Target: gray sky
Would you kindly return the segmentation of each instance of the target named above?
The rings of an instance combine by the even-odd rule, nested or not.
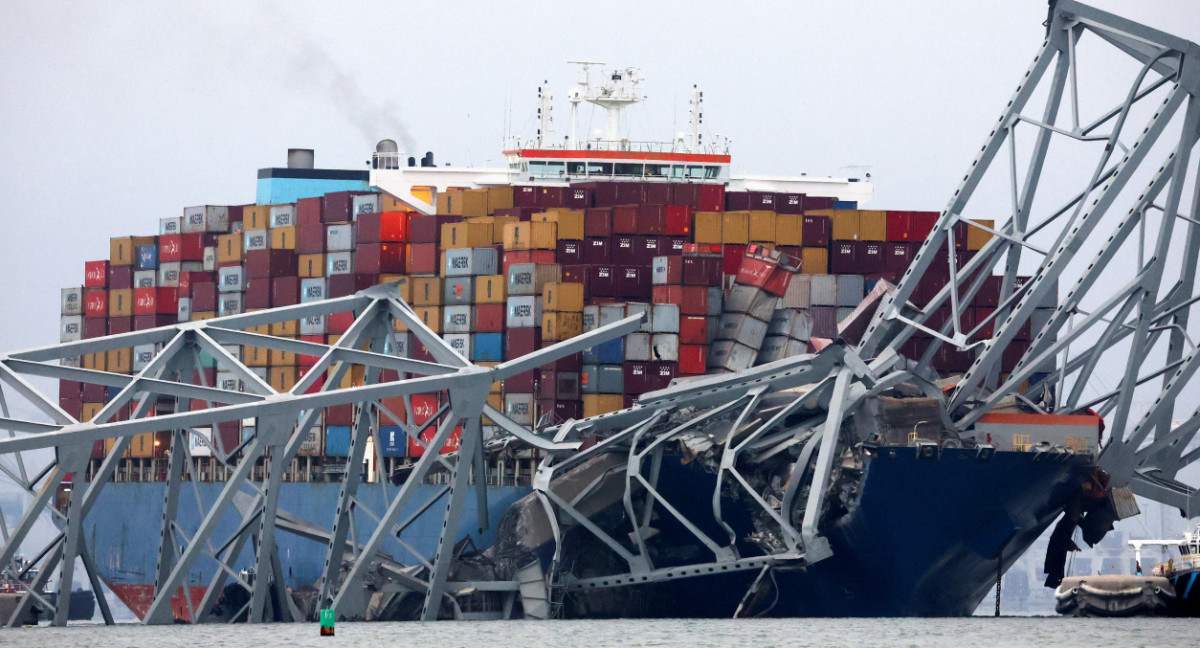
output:
[[[733,138],[734,169],[777,175],[832,174],[847,165],[871,165],[878,208],[941,209],[1042,40],[1046,2],[848,2],[743,3],[564,3],[496,2],[80,3],[9,0],[0,7],[0,221],[1,282],[0,348],[7,351],[55,342],[59,288],[82,283],[83,261],[107,257],[109,237],[156,232],[158,218],[179,215],[185,205],[253,202],[256,169],[284,164],[287,147],[314,147],[318,167],[362,168],[376,140],[391,136],[456,165],[498,163],[506,120],[518,134],[533,135],[536,86],[546,79],[556,97],[559,134],[568,130],[565,91],[578,74],[567,58],[584,58],[640,67],[649,101],[632,111],[632,137],[666,140],[684,127],[688,90],[694,82],[705,91],[705,126]],[[1200,16],[1191,0],[1096,0],[1097,6],[1200,41]],[[584,117],[584,133],[601,125]]]

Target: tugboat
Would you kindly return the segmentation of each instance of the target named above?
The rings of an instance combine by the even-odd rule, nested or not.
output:
[[[1200,616],[1200,586],[1197,582],[1200,578],[1200,524],[1199,522],[1193,532],[1184,532],[1182,540],[1131,541],[1135,548],[1135,555],[1140,568],[1140,552],[1142,544],[1156,544],[1166,546],[1177,545],[1180,552],[1180,556],[1155,565],[1151,571],[1152,575],[1162,577],[1168,580],[1174,589],[1175,595],[1174,604],[1171,609],[1172,616]]]

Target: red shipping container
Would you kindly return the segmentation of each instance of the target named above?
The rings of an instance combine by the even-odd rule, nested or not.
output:
[[[215,273],[211,272],[195,271],[179,272],[179,294],[182,296],[191,296],[197,286],[208,284],[214,284],[217,278]]]
[[[297,365],[302,369],[314,366],[320,357],[313,355],[297,354]],[[302,341],[317,344],[325,344],[326,340],[324,335],[309,335],[298,337]]]
[[[745,255],[746,245],[727,244],[723,246],[723,274],[730,275],[736,275],[741,265],[741,260]]]
[[[666,183],[643,183],[643,195],[642,202],[647,205],[664,205],[671,202],[671,186]]]
[[[609,237],[612,233],[612,217],[613,211],[612,207],[598,207],[585,210],[584,219],[584,229],[585,237]]]
[[[404,245],[400,243],[371,243],[358,245],[355,258],[355,269],[365,274],[404,273],[405,269]]]
[[[354,275],[348,274],[340,274],[327,277],[327,298],[333,298],[349,296],[356,292]]]
[[[679,303],[681,315],[706,315],[708,311],[709,301],[709,288],[704,286],[698,286],[686,285],[681,287],[681,300]]]
[[[508,328],[505,338],[505,359],[515,359],[531,353],[541,347],[541,329],[537,327]]]
[[[278,307],[294,305],[299,303],[300,279],[294,276],[287,277],[276,277],[271,280],[271,301],[274,307]]]
[[[911,263],[917,248],[917,244],[900,242],[890,242],[883,245],[883,256],[884,272],[899,274],[905,272]]]
[[[610,240],[606,238],[588,238],[583,242],[582,251],[582,258],[584,263],[592,265],[607,264],[612,262]]]
[[[326,425],[352,425],[354,421],[354,406],[351,404],[339,405],[326,408],[324,417]]]
[[[785,267],[776,265],[762,287],[769,293],[780,297],[784,296],[794,274],[793,270]]]
[[[323,206],[323,197],[316,197],[301,198],[296,201],[296,220],[298,225],[317,224],[321,223]]]
[[[765,287],[773,272],[778,268],[778,264],[773,260],[746,255],[744,256],[736,274],[736,282],[747,285]]]
[[[567,265],[573,265],[583,263],[583,256],[584,242],[572,240],[560,240],[557,245],[556,256],[556,263]]]
[[[452,431],[449,437],[442,446],[439,451],[441,455],[456,453],[460,448],[461,442],[462,426],[457,426]],[[408,453],[410,457],[419,457],[424,454],[425,448],[415,440],[410,437],[408,438],[409,444]],[[421,440],[427,445],[433,441],[437,434],[437,426],[432,425],[423,429],[420,433]],[[412,396],[415,400],[416,395]]]
[[[987,320],[994,315],[996,309],[989,307],[978,307],[968,310],[971,314],[970,330],[982,324],[984,325],[976,335],[976,339],[991,338],[993,335],[995,320],[993,317],[991,321]]]
[[[720,184],[704,184],[699,186],[698,204],[694,205],[696,211],[724,211],[724,207],[726,200],[726,190],[724,185]]]
[[[933,212],[911,211],[909,214],[909,230],[910,238],[907,240],[919,242],[925,240],[933,230],[940,216],[940,212]]]
[[[690,207],[683,205],[667,205],[665,208],[664,219],[664,233],[668,235],[677,236],[690,236],[692,233],[692,213]]]
[[[652,291],[652,296],[651,300],[653,304],[679,304],[682,299],[682,286],[676,285],[654,285]]]
[[[160,235],[158,244],[159,252],[159,263],[190,261],[203,261],[204,249],[203,233],[191,233],[188,234]]]
[[[192,308],[193,312],[202,311],[217,311],[217,286],[213,283],[201,283],[193,286],[191,290],[192,300]]]
[[[884,243],[872,241],[860,241],[855,243],[857,247],[856,258],[859,269],[854,273],[859,274],[873,274],[886,272],[884,252]]]
[[[407,245],[407,273],[414,275],[434,275],[438,274],[439,256],[439,251],[436,243],[413,243]]]
[[[613,208],[612,219],[612,233],[617,234],[636,234],[639,230],[638,220],[639,212],[638,205],[620,205]]]
[[[178,294],[176,288],[135,288],[134,311],[135,315],[149,315],[153,314],[172,315],[178,315]]]
[[[177,323],[177,316],[169,314],[144,314],[133,316],[133,329],[139,331],[168,326]]]
[[[108,291],[103,289],[93,289],[84,291],[84,313],[86,318],[100,318],[107,317],[108,313]]]
[[[357,195],[363,195],[373,193],[362,191],[344,191],[325,194],[322,206],[322,221],[327,224],[341,222],[349,222],[353,220],[353,198]]]
[[[107,287],[109,265],[109,261],[90,261],[85,263],[85,287],[94,288],[103,288]]]
[[[265,278],[278,276],[297,275],[297,256],[294,250],[278,249],[268,249],[264,250],[252,250],[245,253],[246,278]]]
[[[107,335],[108,325],[108,318],[104,317],[87,317],[84,321],[84,338],[88,339],[100,337]]]
[[[782,214],[802,214],[804,210],[805,195],[801,193],[781,193],[776,195],[775,212]]]
[[[888,211],[886,214],[886,221],[885,240],[888,242],[908,242],[913,240],[912,235],[913,230],[911,212],[905,211]]]
[[[299,254],[320,254],[325,252],[326,248],[326,225],[319,222],[315,223],[301,224],[297,226],[296,245],[296,252]]]
[[[107,335],[113,335],[127,333],[133,330],[133,317],[113,317],[108,319]]]
[[[243,300],[245,309],[265,309],[271,307],[271,278],[254,278],[246,281]]]
[[[132,288],[133,270],[132,266],[113,266],[109,268],[107,285],[111,289],[116,290]]]
[[[665,206],[660,204],[643,204],[638,207],[637,222],[637,233],[645,235],[660,235],[666,233],[666,213]]]
[[[382,212],[380,213],[368,213],[359,215],[355,225],[356,239],[358,243],[392,242],[407,242],[407,225],[409,214],[402,212]]]
[[[503,332],[506,314],[506,305],[497,303],[495,304],[479,304],[474,306],[474,330],[478,332]]]
[[[323,371],[303,393],[308,394],[313,394],[320,391],[328,379],[328,374]],[[311,366],[307,367],[297,367],[297,380],[303,380],[311,370]]]
[[[677,206],[685,206],[691,208],[697,208],[700,201],[700,185],[689,183],[673,183],[669,185],[670,187],[670,204]]]
[[[332,313],[327,316],[327,331],[329,335],[340,335],[345,333],[353,323],[355,318],[353,312],[347,311],[346,312]]]
[[[831,228],[831,222],[829,217],[817,215],[804,215],[802,221],[802,240],[805,247],[828,247],[830,238]]]
[[[655,283],[665,285],[669,284],[678,285],[682,284],[683,266],[683,258],[666,255],[658,255],[665,256],[665,274],[654,277]],[[660,267],[661,261],[654,261],[655,267]]]

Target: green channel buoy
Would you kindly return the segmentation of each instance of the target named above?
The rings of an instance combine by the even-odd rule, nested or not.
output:
[[[320,636],[335,636],[335,614],[333,609],[322,609],[320,612]]]

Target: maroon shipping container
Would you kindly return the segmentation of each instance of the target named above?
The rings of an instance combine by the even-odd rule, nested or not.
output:
[[[431,215],[415,215],[409,218],[408,225],[408,235],[410,243],[419,244],[438,244],[440,241],[440,227],[437,216]]]
[[[401,243],[371,243],[367,244],[359,244],[356,249],[355,262],[355,270],[363,273],[376,275],[385,273],[398,274],[404,273],[406,268],[404,251],[406,247]]]
[[[584,263],[591,265],[607,264],[612,262],[610,239],[594,238],[588,238],[583,242],[582,251],[582,258]]]
[[[686,285],[680,287],[681,299],[679,303],[681,315],[689,315],[702,316],[707,315],[709,306],[709,292],[708,287]]]
[[[700,195],[700,185],[689,183],[673,183],[669,185],[670,189],[670,199],[669,204],[673,205],[686,206],[692,209],[699,209]]]
[[[643,202],[644,198],[644,184],[639,182],[619,182],[617,189],[618,204],[635,204]]]
[[[665,205],[656,205],[641,205],[638,207],[637,220],[637,233],[645,235],[661,235],[666,233],[666,209]]]
[[[646,362],[625,362],[622,366],[624,392],[627,394],[638,395],[650,391],[649,384],[650,363]]]
[[[329,425],[353,425],[354,405],[348,403],[344,405],[332,406],[325,409],[325,422]],[[413,359],[418,359],[415,355]]]
[[[582,369],[582,353],[576,353],[561,358],[543,366],[543,369],[547,369],[562,372],[580,372]],[[542,346],[550,346],[552,343],[547,342]]]
[[[584,241],[568,240],[559,240],[557,245],[556,254],[556,262],[560,264],[570,265],[583,263],[584,253],[583,255]]]
[[[534,186],[525,185],[523,186],[513,186],[513,203],[515,207],[519,207],[534,208],[539,206],[538,200],[539,196],[538,187]]]
[[[571,419],[582,419],[582,402],[579,400],[564,400],[538,399],[538,413],[539,419],[546,418],[552,423],[559,423]]]
[[[82,395],[83,383],[78,381],[59,379],[59,395],[60,399],[65,398],[78,401],[82,401]]]
[[[911,263],[917,249],[917,244],[902,242],[890,242],[884,244],[884,272],[895,273],[901,273],[905,272]]]
[[[699,195],[698,204],[694,205],[695,211],[723,211],[726,200],[726,193],[725,186],[721,184],[704,184],[699,186]]]
[[[332,275],[327,278],[327,286],[328,298],[334,298],[352,295],[356,292],[355,285],[355,277],[351,274],[340,274],[338,275]]]
[[[612,217],[613,209],[610,207],[597,207],[585,211],[584,220],[584,229],[585,237],[609,237],[612,233]]]
[[[473,307],[474,313],[474,323],[475,331],[480,332],[503,332],[504,328],[506,313],[506,305],[501,303],[494,303],[490,304],[478,304]]]
[[[108,317],[86,317],[84,323],[83,338],[88,339],[102,337],[108,334]]]
[[[255,278],[247,280],[243,297],[245,309],[265,309],[271,307],[271,278]]]
[[[802,220],[802,240],[805,247],[829,247],[831,224],[830,218],[826,216],[812,215],[805,215]],[[811,199],[806,196],[806,201]]]
[[[568,187],[537,187],[537,206],[543,208],[556,208],[567,207],[568,197],[571,193]]]
[[[294,305],[299,303],[300,283],[300,278],[293,276],[279,277],[271,279],[271,300],[274,307],[278,307]]]
[[[116,290],[132,288],[133,270],[132,266],[110,266],[108,273],[108,286],[110,290]]]
[[[344,191],[325,194],[322,205],[322,214],[321,219],[324,223],[349,222],[353,219],[353,197],[359,195],[364,195],[372,193],[363,191]]]
[[[707,286],[721,286],[723,265],[721,256],[693,256],[685,255],[683,258],[682,283],[686,285]]]
[[[638,252],[635,243],[636,237],[632,236],[617,236],[612,239],[613,243],[610,255],[612,262],[617,265],[635,265],[639,263],[638,258]]]
[[[574,186],[565,188],[562,206],[572,209],[586,209],[593,207],[593,194],[591,189],[583,187]]]
[[[618,198],[618,185],[621,183],[613,182],[586,182],[582,183],[576,183],[571,185],[572,189],[579,188],[587,189],[591,190],[592,196],[592,204],[598,207],[610,207],[619,203]]]
[[[639,229],[638,223],[639,209],[639,205],[620,205],[613,208],[612,221],[612,234],[637,234]]]
[[[297,256],[294,250],[276,249],[268,249],[264,250],[252,250],[245,253],[246,279],[293,275],[297,274]]]
[[[921,241],[927,238],[932,231],[937,221],[940,216],[940,212],[916,211],[908,212],[909,218],[909,236],[911,241]]]
[[[809,309],[813,319],[813,326],[811,334],[815,337],[830,339],[838,339],[837,326],[836,307],[828,306],[814,306]]]
[[[81,395],[83,402],[99,402],[107,400],[106,389],[104,385],[90,383],[86,383],[82,385]]]
[[[671,186],[666,183],[643,183],[643,195],[642,202],[646,205],[665,205],[671,203],[672,199],[671,193]]]
[[[1000,295],[1003,282],[1003,277],[999,275],[990,275],[986,279],[973,300],[975,306],[980,307],[989,307],[996,308],[999,304]]]
[[[191,290],[192,300],[192,312],[205,311],[217,311],[217,286],[213,283],[199,283],[193,285]]]
[[[177,323],[177,316],[166,314],[147,314],[143,315],[135,315],[133,318],[133,326],[134,330],[144,330],[168,326]]]
[[[296,245],[296,250],[297,254],[320,254],[325,252],[326,246],[326,226],[322,223],[318,222],[316,223],[302,224],[297,226]]]
[[[508,208],[498,208],[494,210],[494,215],[498,217],[514,217],[521,221],[529,221],[532,214],[540,211],[535,207],[510,207]]]
[[[854,272],[857,274],[873,274],[886,272],[884,253],[884,243],[873,241],[861,241],[854,243],[857,248],[856,254],[857,262],[859,269]]]
[[[234,232],[233,224],[242,222],[243,220],[244,206],[239,205],[235,206],[227,206],[228,214],[228,220],[230,224],[230,231]]]
[[[678,364],[675,362],[651,362],[648,368],[647,385],[651,391],[665,389],[678,374]]]
[[[816,197],[806,195],[804,202],[805,210],[815,210],[832,209],[834,204],[834,199],[830,197]]]
[[[362,290],[378,285],[380,282],[380,275],[372,273],[354,273],[354,284],[356,292]]]
[[[296,201],[296,207],[295,211],[297,225],[303,225],[319,224],[322,222],[323,204],[323,197],[319,196],[315,197],[301,198]]]
[[[727,244],[723,246],[723,273],[727,275],[736,275],[742,263],[742,260],[745,255],[747,246],[742,245]]]
[[[107,335],[113,335],[127,333],[133,330],[133,317],[116,317],[108,318],[107,325]]]
[[[651,265],[655,256],[662,255],[660,238],[653,236],[635,236],[633,240],[635,260],[635,265],[647,266]]]
[[[683,258],[664,255],[668,257],[665,260],[665,264],[661,265],[658,261],[653,262],[655,267],[665,267],[665,274],[660,278],[655,276],[655,283],[661,285],[678,285],[682,284],[682,274]],[[670,304],[676,302],[666,302]]]
[[[835,241],[831,249],[829,256],[829,271],[833,274],[859,274],[858,256],[859,248],[854,241]]]
[[[587,265],[581,264],[573,264],[571,265],[561,265],[561,280],[565,283],[579,283],[584,284],[585,298],[588,292],[587,277]]]
[[[587,285],[592,297],[614,297],[614,283],[615,267],[607,264],[587,265]]]
[[[627,265],[618,267],[613,277],[613,296],[628,298],[649,299],[652,295],[652,280],[650,268],[644,266]]]
[[[751,201],[750,192],[742,191],[740,192],[726,192],[724,205],[726,210],[731,211],[745,211],[751,209]]]
[[[407,273],[413,275],[433,275],[438,273],[439,257],[439,251],[436,243],[415,243],[407,246],[409,253],[407,260]]]
[[[804,210],[805,199],[805,195],[801,193],[781,193],[776,195],[775,207],[775,211],[782,214],[802,214]]]
[[[690,243],[689,237],[675,236],[669,236],[667,237],[660,237],[660,255],[678,256],[683,254],[684,247]]]

